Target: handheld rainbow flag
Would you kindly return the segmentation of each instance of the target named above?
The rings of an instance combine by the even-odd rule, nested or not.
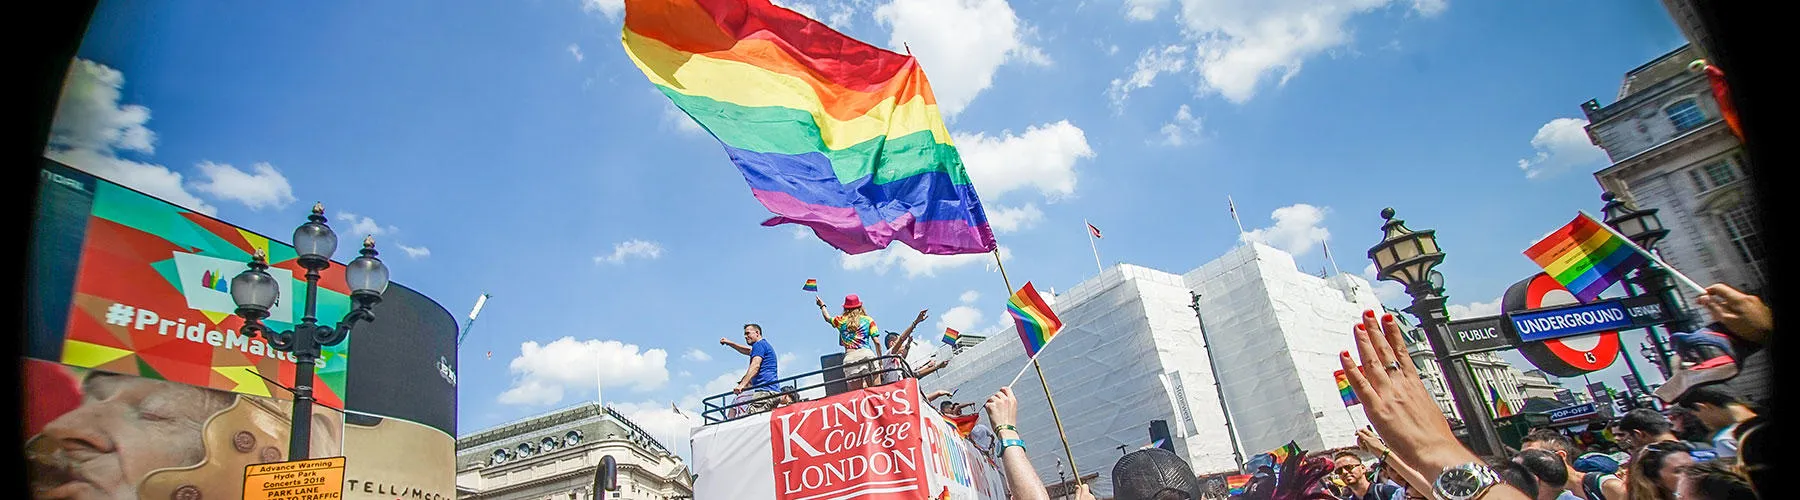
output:
[[[1350,386],[1345,370],[1336,370],[1334,374],[1341,399],[1346,407],[1353,406],[1361,403]]]
[[[818,292],[818,284],[816,279],[807,279],[803,286],[803,291],[814,292]]]
[[[1246,488],[1252,476],[1248,474],[1227,476],[1226,482],[1231,495],[1240,495],[1244,494]]]
[[[1138,450],[1144,450],[1154,448],[1158,448],[1163,446],[1166,440],[1164,439],[1156,439],[1146,444],[1141,446]]]
[[[622,38],[625,51],[658,90],[719,140],[752,189],[753,196],[774,214],[763,226],[793,223],[810,227],[821,240],[851,255],[880,250],[897,240],[924,254],[944,255],[991,252],[997,248],[992,229],[944,122],[927,78],[916,59],[852,39],[819,22],[764,0],[627,0]]]
[[[1506,417],[1512,415],[1512,411],[1506,400],[1499,395],[1494,386],[1489,385],[1488,389],[1490,400],[1493,401],[1496,415],[1496,417]]]
[[[942,341],[948,345],[955,345],[960,337],[960,333],[954,329],[946,327]]]
[[[1013,319],[1022,342],[1029,358],[1034,358],[1053,338],[1063,326],[1062,322],[1054,313],[1035,289],[1032,283],[1028,282],[1008,299],[1008,311]]]
[[[1287,461],[1288,457],[1299,454],[1302,452],[1296,442],[1291,441],[1281,447],[1271,451],[1270,453],[1275,459],[1275,468],[1279,470],[1283,464]]]
[[[1583,303],[1594,301],[1606,289],[1623,279],[1628,272],[1644,264],[1648,260],[1634,245],[1585,213],[1580,213],[1569,223],[1545,236],[1524,251],[1524,255],[1532,260]]]

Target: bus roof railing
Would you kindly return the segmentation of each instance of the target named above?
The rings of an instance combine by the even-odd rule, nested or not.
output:
[[[782,390],[775,392],[761,391],[761,395],[741,394],[727,392],[708,397],[703,400],[703,426],[732,421],[771,410],[775,406],[771,404],[764,408],[756,408],[762,403],[775,401],[790,393],[794,395],[795,402],[799,402],[798,395],[802,391],[850,382],[856,379],[884,380],[886,374],[899,373],[901,379],[917,377],[902,357],[889,354],[864,360],[816,370],[779,379],[771,383]],[[804,386],[790,386],[786,384],[814,375],[822,375],[837,370],[840,376],[833,378],[821,376],[822,382]],[[864,365],[873,365],[873,369],[862,375],[842,376],[845,369]],[[865,384],[865,387],[875,387],[889,382]]]

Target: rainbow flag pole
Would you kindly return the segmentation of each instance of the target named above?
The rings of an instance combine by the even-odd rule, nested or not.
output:
[[[1045,393],[1047,405],[1051,413],[1061,441],[1065,450],[1065,454],[1072,473],[1076,479],[1077,486],[1081,486],[1084,482],[1074,459],[1072,452],[1050,389],[1034,352],[1031,353],[1029,365],[1036,369],[1040,384]],[[1007,276],[997,242],[992,253],[996,261],[996,265],[1007,288],[1009,297],[1015,294]],[[1006,387],[1011,387],[1023,373],[1023,369],[1019,376],[1015,376],[1013,383],[1009,383]],[[1027,282],[1027,287],[1031,286]]]

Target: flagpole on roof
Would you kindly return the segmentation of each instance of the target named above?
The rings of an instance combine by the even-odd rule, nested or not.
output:
[[[1050,389],[1037,359],[1033,355],[1030,360],[1030,365],[1036,369],[1040,384],[1044,390],[1046,401],[1065,451],[1071,471],[1075,477],[1077,486],[1084,484],[1075,461]],[[1012,297],[1013,289],[1005,271],[997,242],[993,254],[996,260],[997,267],[1008,290],[1007,296]]]
[[[1243,227],[1241,221],[1235,208],[1235,203],[1229,194],[1228,197],[1228,208],[1233,219],[1237,226],[1239,232],[1240,240],[1241,241],[1246,232]]]
[[[1098,254],[1094,236],[1096,229],[1093,225],[1084,219],[1084,223],[1088,232],[1088,238],[1090,242],[1090,246],[1095,258],[1097,270],[1102,273],[1105,271]]]

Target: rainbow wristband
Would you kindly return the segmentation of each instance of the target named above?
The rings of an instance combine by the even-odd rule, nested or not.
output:
[[[1021,439],[1003,439],[1001,444],[1000,453],[1003,455],[1007,448],[1016,446],[1023,451],[1028,451],[1026,447],[1025,442]]]

